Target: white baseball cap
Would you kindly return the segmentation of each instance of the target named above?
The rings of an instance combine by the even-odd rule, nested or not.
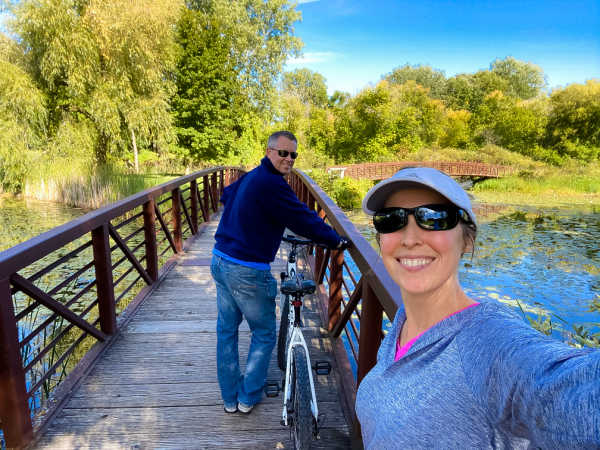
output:
[[[413,167],[400,170],[392,176],[378,183],[368,191],[362,203],[362,208],[365,213],[372,215],[377,211],[383,208],[386,200],[393,192],[403,188],[417,185],[427,187],[437,192],[443,196],[456,206],[464,210],[468,215],[475,226],[477,225],[475,214],[474,214],[469,196],[463,188],[452,178],[446,174],[436,169],[428,167]]]

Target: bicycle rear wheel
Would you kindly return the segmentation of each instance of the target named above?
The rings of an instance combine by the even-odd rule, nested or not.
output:
[[[285,373],[287,360],[286,350],[287,352],[289,320],[288,322],[289,308],[289,299],[286,295],[284,299],[284,304],[281,313],[280,325],[278,337],[277,348],[277,353],[278,365],[281,371]]]
[[[313,420],[311,408],[311,400],[310,383],[305,352],[303,347],[296,345],[293,349],[293,366],[291,384],[293,390],[291,399],[293,408],[292,415],[292,432],[294,443],[295,450],[303,450],[310,449],[312,441],[313,431]]]

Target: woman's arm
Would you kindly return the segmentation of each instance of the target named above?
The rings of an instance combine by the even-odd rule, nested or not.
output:
[[[515,435],[529,439],[533,445],[543,448],[600,448],[600,350],[572,348],[563,343],[540,334],[521,321],[499,317],[485,323],[480,332],[479,342],[474,341],[468,355],[464,359],[466,376],[471,378],[474,393],[487,409],[491,422]]]

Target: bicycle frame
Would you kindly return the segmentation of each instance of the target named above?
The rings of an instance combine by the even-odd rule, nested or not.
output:
[[[282,293],[284,303],[289,301],[288,318],[287,324],[288,328],[288,343],[286,349],[286,363],[284,393],[284,400],[282,416],[283,423],[288,427],[288,406],[291,400],[291,391],[290,387],[291,379],[291,367],[293,355],[293,347],[298,346],[302,346],[306,356],[307,366],[307,370],[309,377],[311,397],[311,410],[314,420],[315,426],[318,426],[318,410],[310,357],[307,345],[301,330],[300,321],[300,313],[302,306],[295,307],[292,303],[292,296],[288,295]],[[288,255],[287,268],[287,276],[291,279],[297,279],[297,266],[296,262],[297,248],[297,244],[292,244],[292,249]],[[314,432],[318,432],[317,428]]]
[[[310,360],[308,348],[299,325],[295,325],[287,332],[291,331],[291,335],[287,349],[287,355],[284,392],[284,401],[282,418],[286,426],[288,425],[287,408],[291,398],[290,381],[291,383],[291,362],[293,353],[292,348],[298,345],[304,347],[307,362],[311,393],[311,411],[316,424],[318,417],[318,409]],[[292,315],[290,308],[290,316]]]

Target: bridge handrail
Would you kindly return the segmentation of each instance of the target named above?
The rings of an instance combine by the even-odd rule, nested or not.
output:
[[[196,172],[164,183],[160,185],[143,191],[90,212],[80,217],[52,229],[6,250],[0,252],[0,280],[18,271],[40,258],[40,254],[48,254],[83,235],[146,202],[198,178],[223,170],[223,167],[216,167]]]
[[[74,386],[100,353],[107,347],[126,320],[117,321],[117,308],[124,299],[131,300],[120,315],[125,318],[150,291],[184,247],[185,240],[199,232],[199,221],[208,222],[211,212],[217,212],[219,195],[225,186],[242,174],[243,170],[231,167],[214,167],[172,180],[91,212],[0,253],[0,425],[8,448],[26,446],[33,437],[32,412],[40,407],[35,399],[40,389],[54,389],[53,405],[38,424],[38,429],[42,428],[57,409],[70,387]],[[71,358],[81,357],[66,378],[54,382],[52,374]],[[74,355],[78,345],[91,336],[96,343],[83,355]],[[76,309],[81,300],[90,298],[93,293],[97,296],[82,311]],[[128,282],[130,273],[138,277],[120,292],[115,289],[121,282]],[[133,298],[139,279],[147,284]],[[38,260],[45,264],[40,270],[30,265]],[[18,321],[36,318],[20,329]],[[75,326],[82,332],[77,336],[68,335]],[[21,292],[28,303],[19,302],[16,297]],[[82,244],[78,242],[89,233],[92,238]],[[76,258],[76,266],[61,267]],[[114,251],[120,251],[118,262],[113,260]],[[46,359],[49,354],[56,354],[57,361]],[[142,241],[132,249],[128,242]],[[92,261],[84,264],[81,260],[90,256]],[[46,285],[57,280],[59,284],[52,287]],[[159,242],[156,237],[162,232],[164,238]],[[122,219],[115,225],[110,222],[118,218]],[[164,261],[170,251],[174,256]],[[120,264],[129,262],[129,269]],[[15,305],[24,307],[15,312]],[[72,293],[84,283],[84,288]],[[55,258],[51,263],[45,259]]]
[[[345,175],[352,177],[361,178],[363,177],[381,179],[392,175],[396,171],[404,167],[421,166],[433,167],[446,172],[452,176],[467,176],[498,177],[508,175],[515,173],[515,168],[509,166],[472,161],[394,161],[390,162],[372,162],[342,165],[328,167],[327,171],[331,170],[340,171]]]
[[[288,181],[300,200],[331,224],[339,234],[346,236],[353,244],[347,252],[360,272],[360,279],[356,280],[344,258],[344,251],[326,251],[316,248],[312,257],[312,266],[315,282],[319,285],[321,296],[325,306],[327,317],[326,326],[335,339],[344,331],[350,340],[358,341],[358,353],[350,341],[351,353],[341,352],[347,357],[354,360],[354,364],[342,364],[345,368],[343,388],[345,390],[346,402],[353,420],[353,409],[357,386],[376,361],[377,352],[383,336],[382,327],[384,315],[391,321],[395,315],[397,308],[394,298],[400,298],[400,289],[388,274],[379,255],[343,212],[319,186],[307,175],[301,171],[294,169]],[[352,318],[353,314],[357,316],[360,322],[358,329]],[[356,367],[356,378],[349,372],[352,365]],[[361,311],[356,310],[360,302]],[[328,284],[328,290],[325,286],[326,279]],[[327,267],[330,275],[327,279]]]

